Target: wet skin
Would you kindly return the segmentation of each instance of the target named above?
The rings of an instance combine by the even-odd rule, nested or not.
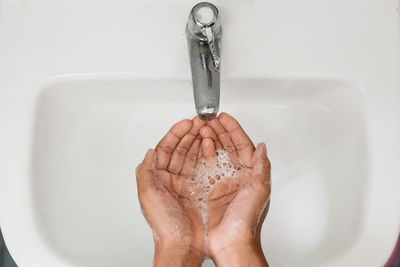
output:
[[[235,119],[226,113],[222,113],[219,117],[207,123],[202,121],[197,116],[192,120],[183,120],[174,125],[159,143],[155,149],[148,151],[143,162],[137,167],[137,179],[139,200],[144,214],[155,235],[155,247],[154,266],[161,266],[173,264],[177,266],[200,266],[206,252],[218,266],[268,266],[262,251],[260,239],[261,227],[269,207],[270,185],[270,165],[267,157],[265,144],[259,144],[256,149],[249,138]],[[211,160],[216,157],[216,151],[219,147],[228,150],[231,161],[237,167],[241,167],[238,185],[233,179],[225,178],[225,182],[217,184],[208,197],[207,202],[209,211],[207,232],[199,211],[186,187],[187,181],[191,176],[194,167],[200,159]],[[206,235],[208,242],[204,242]]]

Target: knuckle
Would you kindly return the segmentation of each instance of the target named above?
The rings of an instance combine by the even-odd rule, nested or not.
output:
[[[230,153],[232,153],[236,151],[237,150],[235,146],[233,145],[229,145],[225,147],[224,148]]]
[[[242,151],[248,149],[252,147],[255,147],[250,143],[239,143],[236,145],[237,149],[237,150]]]
[[[178,146],[176,150],[176,151],[179,156],[185,156],[187,151],[187,147],[183,145],[182,146]]]
[[[197,153],[192,152],[188,152],[187,154],[187,158],[192,161],[195,161],[197,158]]]
[[[220,132],[217,136],[220,140],[220,138],[224,139],[222,138],[226,138],[230,137],[228,133],[227,132],[223,132],[221,134]]]
[[[168,171],[174,174],[177,174],[177,168],[174,163],[170,164],[168,167]]]
[[[166,153],[168,154],[172,154],[172,153],[174,149],[172,146],[168,145],[164,145],[160,146],[160,149]]]

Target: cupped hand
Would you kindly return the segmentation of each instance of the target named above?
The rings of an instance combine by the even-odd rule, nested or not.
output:
[[[186,181],[190,176],[198,157],[201,143],[198,132],[205,123],[197,117],[192,120],[183,120],[174,125],[158,144],[155,150],[149,149],[142,163],[138,166],[136,171],[139,201],[144,215],[153,231],[155,243],[155,249],[154,266],[200,266],[204,256],[204,226],[199,212],[187,196]]]
[[[268,210],[270,190],[270,167],[266,152],[265,144],[261,144],[255,149],[253,144],[236,120],[226,113],[222,113],[218,118],[206,123],[196,117],[192,120],[184,120],[174,125],[159,143],[155,150],[148,151],[143,162],[137,167],[137,181],[139,198],[143,212],[154,233],[155,245],[154,266],[160,266],[173,264],[177,266],[200,266],[206,252],[218,266],[265,266],[267,263],[261,249],[260,236],[262,223]],[[226,149],[234,166],[240,171],[238,182],[225,176],[222,183],[216,183],[207,198],[207,221],[205,226],[204,219],[201,215],[201,207],[195,204],[196,196],[191,194],[188,190],[188,178],[192,177],[194,166],[204,159],[209,160],[216,158],[216,150],[222,148]]]
[[[216,149],[222,147],[228,150],[232,162],[236,165],[241,165],[241,170],[237,187],[231,181],[219,184],[210,194],[208,199],[209,215],[208,238],[208,252],[217,265],[224,266],[258,266],[267,266],[266,261],[262,251],[260,237],[262,224],[268,210],[271,186],[270,181],[270,163],[267,156],[265,143],[259,144],[256,150],[253,144],[240,125],[235,119],[226,113],[222,113],[219,117],[209,122],[199,131],[203,139],[202,146],[204,156],[213,157]]]

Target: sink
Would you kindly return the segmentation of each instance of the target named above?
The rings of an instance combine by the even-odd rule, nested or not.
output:
[[[153,147],[174,122],[195,115],[190,81],[117,79],[72,77],[56,79],[42,87],[36,106],[31,159],[31,194],[36,225],[42,238],[56,255],[76,266],[148,266],[152,263],[153,243],[150,229],[143,218],[137,198],[134,170],[148,148]],[[272,184],[271,208],[263,228],[262,243],[271,266],[321,266],[344,253],[358,240],[363,224],[368,181],[364,113],[364,93],[358,87],[345,81],[322,79],[244,79],[222,81],[221,110],[230,113],[238,119],[254,142],[266,141],[272,165]]]
[[[9,1],[0,1],[0,226],[10,253],[18,266],[30,267],[113,266],[149,266],[152,260],[153,248],[151,233],[140,211],[137,198],[134,170],[148,148],[153,147],[175,121],[195,116],[185,25],[194,1],[169,0]],[[372,267],[384,265],[394,248],[400,230],[400,118],[400,42],[398,0],[372,1],[353,0],[321,1],[283,1],[217,0],[213,2],[220,10],[223,30],[221,57],[221,111],[229,112],[241,122],[255,143],[266,141],[272,164],[272,204],[261,235],[263,247],[271,266]]]

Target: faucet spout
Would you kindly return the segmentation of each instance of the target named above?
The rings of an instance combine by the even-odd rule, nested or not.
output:
[[[201,2],[193,7],[190,13],[186,29],[186,34],[188,45],[192,77],[194,98],[196,111],[199,116],[202,120],[211,120],[216,117],[219,109],[220,89],[220,67],[221,63],[220,54],[220,42],[222,33],[218,10],[213,4],[206,2]]]

